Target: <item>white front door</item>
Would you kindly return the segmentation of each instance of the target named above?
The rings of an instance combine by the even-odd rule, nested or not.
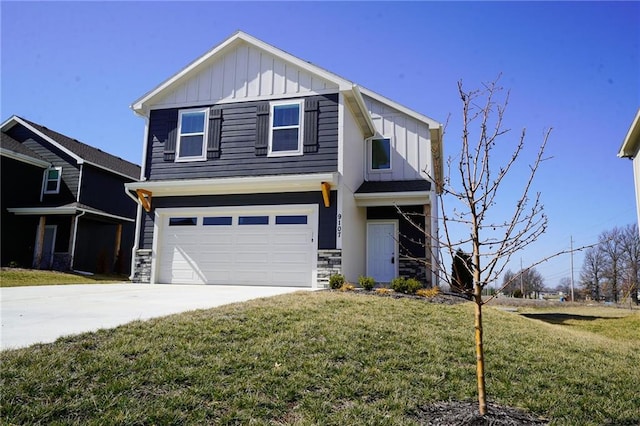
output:
[[[389,282],[397,276],[398,257],[397,244],[397,222],[393,221],[382,221],[378,222],[367,222],[367,276],[373,277],[376,282]]]

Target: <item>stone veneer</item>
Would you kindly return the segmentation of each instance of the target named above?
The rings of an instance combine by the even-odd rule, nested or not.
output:
[[[150,283],[151,273],[151,267],[152,251],[148,249],[138,249],[135,254],[135,261],[132,282],[137,283]]]
[[[341,262],[341,249],[318,249],[317,272],[317,284],[319,288],[329,288],[329,278],[333,275],[342,273]]]
[[[399,257],[399,276],[407,278],[414,278],[418,280],[428,287],[431,287],[430,279],[427,275],[427,270],[426,266],[425,261],[422,261],[410,258],[404,257]]]

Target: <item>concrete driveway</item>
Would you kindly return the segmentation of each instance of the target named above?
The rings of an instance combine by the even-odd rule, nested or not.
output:
[[[231,303],[310,289],[277,287],[224,286],[189,285],[156,285],[123,283],[116,284],[67,285],[0,288],[0,350],[23,347],[38,343],[47,343],[55,341],[58,337],[107,328],[112,328],[136,320],[144,320],[197,309],[209,308]]]

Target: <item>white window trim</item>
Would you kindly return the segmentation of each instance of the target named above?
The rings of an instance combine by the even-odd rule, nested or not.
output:
[[[304,102],[301,98],[296,100],[286,100],[270,102],[269,129],[268,157],[273,157],[294,156],[303,155],[303,145],[304,107]],[[273,125],[274,111],[274,107],[284,105],[291,105],[294,104],[299,104],[299,126],[280,126],[275,129],[285,129],[298,128],[298,147],[296,150],[282,151],[272,151],[273,133],[274,129]]]
[[[392,171],[393,167],[393,138],[389,136],[382,136],[380,137],[372,137],[367,139],[367,156],[366,160],[367,164],[367,168],[369,173],[387,173]],[[390,147],[389,152],[389,168],[385,169],[374,169],[372,166],[372,144],[374,140],[379,140],[381,139],[389,139],[389,143]]]
[[[199,108],[195,109],[185,109],[179,111],[179,117],[177,127],[177,138],[176,145],[175,162],[205,161],[207,153],[207,147],[208,129],[209,125],[208,121],[209,115],[209,108]],[[182,136],[191,136],[200,135],[201,133],[203,137],[202,146],[202,154],[199,156],[192,156],[180,157],[180,148]],[[187,113],[204,113],[204,119],[203,132],[181,134],[181,131],[183,114]]]
[[[45,194],[59,194],[62,177],[62,167],[50,167],[44,170],[43,180],[42,193]],[[47,190],[47,185],[49,181],[48,176],[49,171],[54,169],[58,171],[58,177],[55,190]]]

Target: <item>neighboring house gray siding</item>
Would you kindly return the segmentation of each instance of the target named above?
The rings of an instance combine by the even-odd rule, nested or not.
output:
[[[119,175],[116,175],[84,163],[82,173],[82,187],[80,193],[80,203],[90,206],[111,214],[131,218],[135,218],[137,206],[125,193],[123,188],[124,182],[132,182],[136,180],[132,179],[127,179]]]
[[[319,204],[319,222],[318,249],[336,249],[336,212],[337,200],[336,191],[331,191],[330,202],[330,207],[324,207],[321,191],[316,192],[305,192],[270,194],[245,194],[210,196],[155,197],[153,199],[154,208],[206,207],[265,205],[308,204]],[[149,212],[143,212],[140,240],[140,249],[151,249],[153,243],[154,221],[154,211]]]
[[[59,194],[47,194],[43,196],[43,205],[62,204],[75,201],[77,196],[79,177],[80,177],[79,168],[75,159],[74,159],[62,151],[57,149],[47,142],[24,127],[20,126],[15,126],[6,133],[14,139],[22,143],[29,149],[51,164],[56,167],[62,167],[62,178]]]
[[[175,137],[179,109],[152,110],[150,117],[149,137],[145,176],[150,180],[192,179],[205,178],[292,174],[331,172],[337,171],[338,149],[338,94],[310,97],[318,103],[316,123],[304,122],[304,132],[312,131],[317,139],[317,146],[308,150],[305,142],[305,154],[297,156],[268,157],[257,148],[258,124],[258,105],[265,105],[265,101],[228,104],[220,105],[221,117],[220,139],[215,148],[217,152],[205,161],[183,162],[175,162],[173,158],[164,154],[170,139]]]

